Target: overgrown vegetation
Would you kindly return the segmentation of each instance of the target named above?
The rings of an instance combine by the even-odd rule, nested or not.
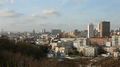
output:
[[[0,38],[0,66],[5,67],[20,67],[18,66],[22,67],[20,66],[25,67],[23,66],[27,67],[25,66],[30,67],[28,65],[32,63],[34,63],[39,60],[39,61],[45,58],[46,58],[48,51],[48,46],[37,46],[30,44],[25,43],[23,42],[15,43],[15,42],[10,40],[6,38]]]

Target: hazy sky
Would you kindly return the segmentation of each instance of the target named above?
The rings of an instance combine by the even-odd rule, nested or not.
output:
[[[41,29],[45,28],[49,30],[55,28],[60,28],[64,30],[82,29],[85,29],[87,24],[91,23],[98,24],[100,21],[105,20],[110,21],[113,27],[116,27],[120,25],[120,0],[0,0],[0,29],[3,28],[4,30],[11,31],[31,31],[34,29],[38,31],[41,31]]]

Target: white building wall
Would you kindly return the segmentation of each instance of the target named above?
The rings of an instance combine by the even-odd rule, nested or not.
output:
[[[88,46],[86,44],[86,38],[82,38],[80,39],[81,38],[77,39],[73,42],[73,46],[77,48],[78,52],[81,48],[82,47]]]
[[[120,47],[120,36],[118,36],[118,44]]]
[[[120,45],[120,36],[116,35],[115,35],[113,36],[112,37],[112,46],[116,46]]]
[[[96,55],[97,53],[97,49],[94,47],[86,47],[85,50],[85,56],[89,56],[90,57],[91,56],[92,57]]]
[[[88,27],[88,38],[94,37],[94,25],[93,24],[89,24]]]
[[[57,45],[57,43],[50,43],[50,44],[52,47],[53,50]]]
[[[108,47],[111,47],[111,42],[106,42],[106,46]]]

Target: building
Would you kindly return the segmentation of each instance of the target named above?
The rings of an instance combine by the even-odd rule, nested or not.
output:
[[[116,47],[104,47],[104,49],[106,52],[111,54],[111,55],[115,54],[113,53],[118,51]]]
[[[83,47],[87,46],[87,39],[85,38],[79,38],[73,41],[73,45],[76,49],[77,48],[78,51],[81,52],[82,48]]]
[[[92,23],[88,25],[88,38],[94,37],[94,25]]]
[[[106,46],[109,47],[111,47],[111,42],[107,41],[109,42],[106,42]]]
[[[72,42],[74,42],[73,44],[77,49],[78,47],[79,46],[87,46],[87,38],[77,38]]]
[[[102,21],[99,25],[100,37],[110,37],[110,22],[108,21]]]
[[[120,36],[116,35],[112,36],[112,46],[120,46]]]
[[[61,31],[60,29],[54,29],[51,31],[52,35],[56,35],[62,32]]]
[[[80,46],[78,50],[83,56],[90,57],[94,57],[98,55],[98,48],[96,47],[84,46]]]
[[[45,34],[46,33],[46,29],[42,29],[42,33]]]
[[[97,45],[102,46],[106,44],[106,42],[111,42],[112,41],[111,38],[89,38],[89,43],[92,45]]]
[[[84,50],[85,53],[83,54],[88,57],[92,57],[97,56],[98,52],[98,51],[97,47],[85,47]]]
[[[120,29],[119,27],[119,31],[120,33]]]

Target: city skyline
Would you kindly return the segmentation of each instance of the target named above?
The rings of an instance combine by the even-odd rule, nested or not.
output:
[[[116,28],[119,27],[120,24],[119,23],[120,19],[119,21],[120,13],[119,15],[120,10],[119,5],[120,7],[120,1],[116,0],[99,0],[101,1],[93,0],[0,0],[0,29],[3,29],[9,31],[31,31],[34,29],[38,31],[41,31],[41,29],[47,29],[47,30],[56,28],[59,29],[67,30],[82,29],[87,29],[87,25],[90,23],[92,23],[96,25],[100,22],[105,20],[106,21],[110,21],[111,23],[112,28]]]

